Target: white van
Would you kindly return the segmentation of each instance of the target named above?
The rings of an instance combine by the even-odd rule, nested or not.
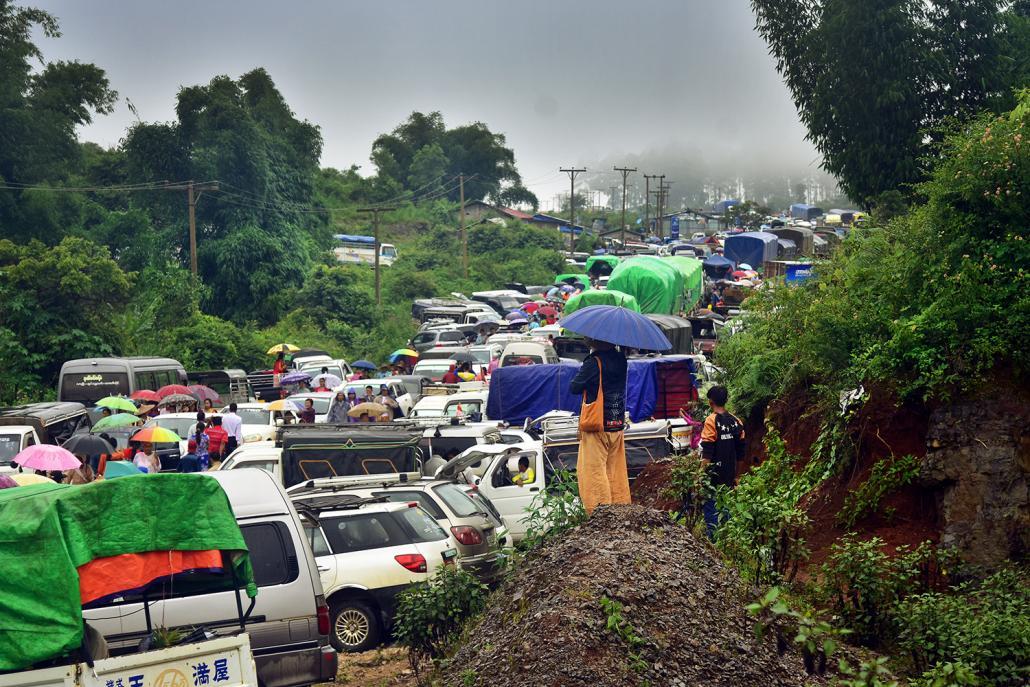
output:
[[[514,341],[507,344],[500,359],[500,367],[534,364],[557,364],[561,362],[553,346],[548,341]]]
[[[329,644],[329,613],[314,558],[297,514],[282,488],[269,473],[259,470],[237,470],[202,473],[220,482],[227,495],[247,545],[259,590],[246,627],[262,687],[297,687],[334,680],[337,669],[337,654]],[[232,591],[194,595],[170,585],[151,595],[150,614],[156,627],[177,628],[205,627],[219,633],[232,634],[239,626],[236,596]],[[84,611],[84,619],[104,634],[113,654],[132,652],[147,632],[142,600],[130,593],[112,600],[111,605]]]

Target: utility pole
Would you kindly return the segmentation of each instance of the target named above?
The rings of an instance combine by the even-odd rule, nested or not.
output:
[[[358,212],[364,214],[371,214],[373,218],[374,236],[374,262],[375,284],[375,297],[377,306],[381,305],[381,279],[380,256],[380,213],[395,210],[395,207],[369,207],[367,208],[359,208]]]
[[[463,260],[464,277],[468,280],[469,274],[468,247],[468,238],[465,217],[465,212],[464,189],[463,183],[464,179],[463,174],[459,174],[460,201],[460,220],[462,240]]]
[[[644,228],[645,232],[649,229],[650,223],[650,197],[651,193],[650,188],[650,180],[659,178],[657,175],[650,175],[644,174],[645,180],[645,209]]]
[[[568,174],[570,179],[570,224],[569,228],[570,232],[570,255],[575,252],[575,234],[574,230],[575,224],[575,199],[574,194],[575,182],[575,178],[578,173],[585,172],[586,168],[574,168],[560,168],[559,171]]]
[[[196,205],[204,191],[218,191],[220,185],[216,182],[197,184],[193,180],[186,182],[185,186],[169,186],[165,190],[181,191],[185,188],[187,192],[188,208],[189,240],[191,273],[195,278],[198,274],[197,244],[195,211]]]
[[[662,175],[655,175],[655,178],[659,180],[659,187],[656,208],[656,228],[660,239],[664,232],[662,212],[663,191],[665,175]]]
[[[613,167],[613,170],[621,172],[622,176],[622,195],[621,199],[622,203],[621,222],[621,241],[624,248],[626,240],[626,190],[628,174],[637,171],[637,168],[619,167]]]
[[[615,209],[615,199],[617,190],[617,186],[610,186],[609,188],[608,209],[613,210]]]

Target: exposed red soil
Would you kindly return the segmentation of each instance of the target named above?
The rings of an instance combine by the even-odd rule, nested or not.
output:
[[[839,476],[828,480],[804,500],[803,505],[812,521],[806,535],[811,557],[801,573],[805,578],[827,559],[832,544],[840,539],[847,531],[836,522],[845,497],[867,480],[874,464],[888,456],[925,456],[929,410],[917,404],[899,405],[892,396],[874,388],[853,424],[852,429],[858,448],[857,460]],[[939,527],[934,494],[916,485],[911,485],[886,496],[877,512],[860,519],[852,529],[864,538],[881,537],[888,552],[901,545],[913,547],[926,540],[938,542]],[[745,420],[745,430],[748,436],[747,460],[738,466],[738,475],[750,469],[752,463],[765,459],[764,439],[766,418],[777,428],[791,453],[808,458],[819,433],[820,418],[805,393],[799,393],[759,409]],[[650,465],[638,476],[632,491],[634,503],[667,510],[677,510],[680,504],[662,497],[661,492],[668,483],[671,461]]]

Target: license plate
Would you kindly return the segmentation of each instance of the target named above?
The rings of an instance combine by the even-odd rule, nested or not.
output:
[[[449,549],[442,552],[442,557],[445,565],[455,565],[457,557],[457,549]]]

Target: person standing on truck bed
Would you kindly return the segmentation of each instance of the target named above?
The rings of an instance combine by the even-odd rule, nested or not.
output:
[[[591,351],[568,387],[572,394],[584,394],[584,411],[589,404],[596,403],[601,394],[601,426],[590,432],[583,427],[584,412],[580,415],[580,439],[577,466],[577,475],[580,497],[588,515],[600,504],[631,504],[624,441],[625,417],[625,395],[627,372],[626,355],[608,342],[586,339]]]

